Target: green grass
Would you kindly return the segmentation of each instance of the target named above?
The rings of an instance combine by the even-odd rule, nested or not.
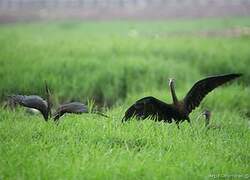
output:
[[[244,77],[239,81],[246,85],[250,83],[250,74],[246,65],[250,64],[249,37],[245,36],[237,38],[207,37],[168,34],[168,32],[189,31],[196,32],[202,30],[236,27],[249,27],[250,22],[245,19],[221,20],[167,22],[107,22],[95,23],[91,22],[81,23],[52,23],[8,25],[0,27],[0,60],[1,66],[0,73],[1,79],[0,83],[1,101],[7,94],[16,93],[42,93],[43,81],[47,80],[53,91],[55,100],[67,101],[75,98],[85,100],[92,97],[98,101],[112,104],[125,99],[128,94],[139,94],[144,91],[159,89],[166,89],[167,79],[173,77],[184,86],[190,87],[195,81],[207,75],[234,72],[244,73]]]
[[[55,107],[58,103],[74,100],[86,101],[93,98],[98,104],[105,104],[110,106],[106,113],[111,117],[107,119],[91,114],[64,116],[58,126],[52,122],[44,123],[41,115],[35,116],[28,115],[21,107],[14,112],[7,109],[0,109],[0,179],[210,179],[209,175],[226,175],[250,177],[250,131],[249,118],[246,114],[250,112],[249,94],[250,72],[248,66],[250,65],[249,36],[245,35],[234,37],[207,37],[198,35],[202,31],[213,31],[231,28],[243,28],[250,27],[249,18],[226,19],[186,20],[159,22],[138,22],[134,21],[122,22],[70,22],[18,24],[0,25],[0,101],[4,102],[6,95],[15,93],[44,95],[44,81],[46,80],[51,88]],[[191,114],[192,127],[187,123],[183,123],[178,131],[175,124],[156,123],[148,120],[142,122],[132,121],[126,124],[121,124],[121,119],[126,109],[132,103],[143,96],[152,95],[167,102],[172,102],[166,82],[170,76],[176,79],[177,96],[182,99],[194,82],[208,75],[225,73],[238,72],[245,73],[242,78],[209,94],[198,109]],[[205,130],[203,119],[196,119],[205,108],[212,110],[212,124],[221,128]]]

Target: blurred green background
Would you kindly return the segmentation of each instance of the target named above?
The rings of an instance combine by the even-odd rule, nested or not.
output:
[[[250,80],[250,73],[248,69],[250,62],[249,39],[250,23],[249,18],[238,18],[222,19],[187,20],[144,22],[125,21],[119,22],[70,22],[18,24],[5,25],[0,27],[0,61],[1,65],[0,72],[1,79],[0,83],[1,101],[3,101],[6,95],[17,93],[22,94],[33,94],[44,95],[44,81],[46,80],[52,90],[54,101],[59,102],[93,99],[98,103],[110,106],[122,102],[129,96],[141,94],[146,92],[161,91],[167,96],[168,89],[167,84],[168,78],[175,78],[177,85],[177,93],[184,96],[194,82],[206,76],[227,73],[241,73],[245,75],[237,82],[242,86],[248,88]]]

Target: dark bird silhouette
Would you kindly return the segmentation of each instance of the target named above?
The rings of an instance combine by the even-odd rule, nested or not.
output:
[[[174,120],[177,125],[181,122],[186,121],[190,122],[189,114],[197,107],[198,107],[201,102],[206,95],[217,87],[227,82],[239,77],[243,74],[227,74],[225,75],[221,75],[208,77],[197,82],[193,86],[186,95],[183,100],[179,101],[175,93],[174,84],[174,80],[172,79],[169,80],[169,85],[173,101],[173,104],[168,104],[151,96],[143,98],[137,101],[131,106],[126,110],[124,118],[123,116],[122,122],[126,121],[133,117],[140,119],[145,119],[149,117],[153,118],[156,121],[162,121],[170,123]]]
[[[201,114],[205,116],[205,127],[208,127],[210,123],[211,113],[209,110],[206,110]]]
[[[208,129],[222,129],[222,126],[218,124],[213,124],[209,123],[211,122],[211,113],[212,115],[211,111],[207,110],[205,110],[202,114],[205,118],[205,127]]]
[[[43,116],[46,122],[51,115],[51,105],[50,92],[46,82],[45,83],[45,87],[47,96],[47,100],[45,100],[39,96],[35,95],[15,95],[9,96],[10,100],[14,102],[15,103],[17,103],[22,106],[39,110]]]
[[[68,103],[60,105],[60,106],[56,111],[53,116],[54,120],[55,121],[60,120],[58,119],[66,113],[72,113],[76,114],[89,113],[88,107],[84,104],[79,102],[70,102],[72,103]],[[90,112],[93,113],[98,114],[105,117],[109,117],[105,115],[100,112],[96,111],[92,111],[94,112]]]

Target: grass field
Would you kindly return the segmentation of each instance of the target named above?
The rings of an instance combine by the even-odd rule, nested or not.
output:
[[[250,178],[250,100],[249,96],[250,92],[250,52],[249,48],[250,36],[246,31],[250,29],[250,19],[246,18],[165,21],[147,22],[126,21],[120,22],[50,22],[23,24],[8,24],[0,26],[0,101],[4,102],[6,95],[13,94],[36,94],[44,96],[44,80],[48,82],[52,92],[54,105],[64,102],[75,100],[86,102],[92,99],[100,106],[105,106],[102,110],[111,117],[107,119],[96,115],[86,114],[80,116],[70,115],[63,117],[60,124],[56,125],[52,122],[45,123],[40,115],[34,116],[27,114],[23,108],[17,108],[14,112],[8,109],[0,108],[0,179],[185,179],[236,178]],[[152,95],[167,102],[171,102],[167,79],[172,76],[176,81],[177,96],[182,99],[194,82],[206,76],[233,72],[239,72],[245,75],[236,81],[220,88],[208,95],[199,108],[190,115],[192,127],[187,123],[182,123],[179,131],[174,124],[155,123],[149,120],[141,122],[133,121],[126,124],[121,124],[121,119],[126,109],[132,103],[143,96]],[[212,110],[212,123],[221,127],[216,129],[204,129],[204,119],[196,119],[205,108]],[[233,34],[227,34],[228,29],[233,29]]]

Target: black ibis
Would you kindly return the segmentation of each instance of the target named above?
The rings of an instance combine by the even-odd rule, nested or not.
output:
[[[53,116],[54,120],[55,121],[60,120],[58,119],[66,113],[72,113],[76,114],[89,113],[88,107],[84,104],[79,102],[72,102],[64,104],[63,104],[59,106],[59,107],[56,111]],[[100,115],[105,117],[109,117],[105,115],[100,112],[96,111],[92,111],[91,113],[99,114]]]
[[[46,122],[51,115],[51,105],[50,92],[46,82],[45,83],[45,87],[46,91],[47,99],[45,100],[39,96],[35,95],[13,95],[9,96],[10,100],[14,102],[15,103],[17,103],[22,106],[30,108],[36,109],[41,112]]]
[[[169,83],[170,91],[172,96],[173,102],[172,104],[168,104],[156,98],[151,96],[143,98],[137,101],[131,106],[126,110],[124,118],[123,116],[122,123],[134,117],[138,119],[145,119],[149,117],[154,119],[156,121],[163,121],[169,123],[175,121],[177,125],[181,122],[186,120],[190,123],[189,115],[195,108],[199,106],[204,97],[210,92],[219,86],[225,83],[241,76],[243,74],[226,74],[224,75],[220,75],[208,77],[197,82],[196,82],[186,95],[183,100],[178,100],[175,92],[174,83],[174,79],[169,79]]]

